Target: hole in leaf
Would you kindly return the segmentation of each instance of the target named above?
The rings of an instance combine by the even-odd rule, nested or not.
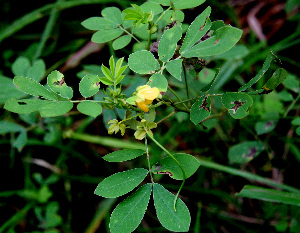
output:
[[[19,105],[27,105],[27,103],[23,102],[18,102]]]
[[[219,39],[215,39],[217,40],[213,43],[216,44],[219,42]]]
[[[208,105],[207,100],[208,96],[206,96],[202,103],[200,107],[201,110],[202,108],[207,111],[210,111],[209,107],[206,105]]]
[[[274,123],[274,121],[270,121],[265,124],[265,129],[269,129]]]
[[[234,104],[236,105],[229,109],[232,110],[233,110],[233,114],[235,114],[239,107],[240,108],[244,103],[245,105],[246,101],[242,102],[241,101],[240,99],[239,101],[230,102],[232,103],[230,104]]]
[[[249,149],[248,154],[244,155],[244,157],[251,158],[252,158],[256,155],[257,149],[258,148],[252,147],[250,148]]]

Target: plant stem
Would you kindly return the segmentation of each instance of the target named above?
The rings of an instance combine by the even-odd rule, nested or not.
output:
[[[183,104],[185,108],[189,111],[189,108],[185,105],[187,104],[183,103],[183,101],[181,99],[171,87],[169,86],[168,88],[177,99]]]
[[[154,183],[154,182],[151,170],[150,158],[149,153],[148,145],[147,141],[147,137],[146,135],[145,140],[146,151],[147,157],[148,165],[151,181],[153,185]]]
[[[165,10],[155,22],[154,24],[157,24],[159,20],[163,17],[165,13],[171,9],[173,7],[170,6],[169,8]]]
[[[286,117],[291,109],[292,109],[299,99],[300,98],[300,94],[297,94],[299,95],[295,98],[297,99],[294,99],[290,105],[289,105],[287,109],[283,115],[283,118],[287,118]]]
[[[181,190],[184,185],[186,177],[186,174],[182,166],[174,156],[165,148],[158,142],[154,139],[148,131],[146,131],[146,132],[148,136],[151,140],[171,157],[177,164],[180,168],[183,174],[183,180],[181,185],[175,197],[174,202],[174,209],[176,212],[176,202],[178,198],[178,196]]]
[[[190,99],[189,90],[189,85],[188,84],[186,70],[184,66],[183,68],[184,72],[185,84],[187,95],[187,99]],[[188,104],[190,108],[191,103],[190,105],[190,101],[188,101]]]
[[[36,52],[33,57],[33,61],[40,57],[43,51],[47,41],[54,27],[58,14],[58,5],[57,6],[52,8],[50,16],[48,21],[47,22],[44,30],[39,44]],[[60,4],[65,0],[57,0],[56,3],[59,4]]]
[[[159,124],[170,117],[176,113],[176,111],[171,112],[169,115],[168,115],[156,123],[158,125]]]

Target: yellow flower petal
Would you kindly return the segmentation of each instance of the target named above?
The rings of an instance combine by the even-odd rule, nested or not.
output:
[[[147,106],[145,102],[136,102],[136,103],[140,109],[144,111],[145,112],[149,112],[149,108]]]
[[[140,94],[144,96],[146,100],[153,100],[157,98],[159,94],[160,93],[158,88],[155,87],[147,90],[145,90],[140,92]]]

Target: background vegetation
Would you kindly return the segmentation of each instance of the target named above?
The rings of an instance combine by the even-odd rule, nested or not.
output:
[[[22,68],[17,62],[27,60],[31,66],[37,65],[42,82],[52,70],[57,69],[69,78],[68,85],[74,89],[75,97],[79,98],[78,83],[87,72],[100,72],[100,64],[107,65],[111,55],[127,58],[132,46],[114,52],[111,43],[95,44],[90,41],[92,32],[82,27],[81,22],[92,16],[100,16],[101,9],[108,6],[116,6],[123,9],[132,3],[140,4],[144,1],[67,0],[49,1],[26,2],[24,1],[1,1],[0,28],[0,135],[0,232],[108,232],[108,223],[111,211],[120,200],[102,198],[93,194],[98,183],[104,178],[114,173],[136,167],[145,167],[147,162],[142,158],[118,164],[107,163],[101,158],[109,152],[132,146],[143,147],[142,143],[135,139],[129,130],[124,137],[118,135],[107,137],[108,120],[124,113],[104,110],[103,114],[95,119],[78,113],[75,109],[62,117],[42,118],[37,114],[18,115],[4,110],[3,105],[13,91],[7,84]],[[216,97],[213,103],[214,117],[195,127],[186,113],[178,113],[164,121],[154,131],[157,140],[170,151],[192,154],[203,162],[201,167],[186,183],[180,195],[191,211],[192,220],[190,232],[300,232],[300,220],[299,199],[291,205],[236,196],[246,184],[284,189],[299,194],[300,128],[299,112],[299,57],[296,49],[300,41],[298,1],[221,1],[209,0],[199,7],[186,11],[185,22],[190,22],[208,6],[212,7],[212,20],[219,19],[244,30],[239,49],[235,53],[219,57],[208,64],[206,72],[219,72],[216,92],[234,91],[257,74],[271,50],[281,61],[271,63],[271,67],[257,85],[262,85],[279,66],[285,68],[289,74],[287,79],[271,94],[256,97],[247,117],[241,120],[233,120]],[[233,157],[236,146],[247,146],[247,142],[261,143],[262,151],[246,161],[239,161]],[[165,232],[150,207],[136,232]],[[155,176],[165,187],[175,193],[181,184],[165,176]],[[128,73],[124,83],[132,88],[145,83],[144,77],[134,78]],[[154,164],[163,155],[162,150],[152,143],[150,148],[151,160]],[[170,114],[170,108],[161,108],[157,114],[157,122]],[[174,81],[170,84],[184,97],[185,92],[180,93],[184,84]],[[195,88],[204,85],[196,78],[190,82]]]

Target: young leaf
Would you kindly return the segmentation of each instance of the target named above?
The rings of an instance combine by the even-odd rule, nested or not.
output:
[[[131,191],[142,182],[148,173],[149,172],[145,169],[141,168],[137,168],[128,171],[116,173],[106,178],[100,183],[98,185],[94,193],[97,195],[102,196],[108,198],[112,198],[116,197],[121,196]]]
[[[46,100],[34,99],[28,99],[18,100],[13,98],[8,100],[7,100],[4,106],[4,110],[5,109],[12,112],[20,114],[27,114],[39,110],[39,108],[48,103],[50,102]]]
[[[142,50],[129,55],[128,64],[130,69],[137,73],[142,74],[150,74],[156,72],[154,71],[160,68],[158,61],[157,61],[152,53],[148,51],[144,50]]]
[[[111,56],[109,60],[110,71],[112,72],[110,72],[113,78],[115,75],[115,62],[113,56]]]
[[[99,79],[103,84],[108,85],[113,85],[114,84],[113,81],[112,81],[106,77],[99,77]]]
[[[113,80],[113,74],[112,74],[110,69],[109,69],[105,66],[102,64],[101,68],[103,73],[106,77],[108,79],[113,82],[114,78]]]
[[[157,174],[167,174],[172,178],[176,180],[183,180],[183,176],[181,168],[178,165],[171,157],[166,157],[159,163],[161,166],[159,170],[155,170]],[[197,170],[199,168],[200,164],[197,159],[193,156],[188,154],[180,153],[173,155],[181,165],[183,168],[185,172],[186,178],[188,178],[194,174]]]
[[[134,231],[138,226],[143,218],[148,205],[151,193],[151,184],[146,184],[140,188],[133,194],[119,204],[114,210],[111,216],[110,221],[110,229],[112,233],[130,233]]]
[[[123,48],[127,46],[130,42],[132,37],[130,36],[132,35],[126,35],[122,36],[118,38],[115,40],[114,41],[112,44],[114,50],[118,50]]]
[[[159,42],[158,49],[158,53],[159,57],[162,62],[166,62],[172,58],[177,47],[177,42],[181,39],[182,33],[182,28],[179,26],[174,26],[174,27],[165,31],[161,38]]]
[[[182,61],[184,60],[180,59],[178,60],[172,60],[167,63],[166,66],[167,71],[174,77],[180,81],[181,81],[182,65]]]
[[[230,49],[238,42],[242,35],[242,30],[239,29],[231,26],[225,26],[220,28],[215,31],[215,35],[194,46],[182,54],[182,56],[187,58],[194,57],[205,57],[220,54],[229,50]]]
[[[100,85],[100,78],[96,75],[85,75],[81,80],[79,84],[79,90],[82,96],[86,98],[88,98],[94,95],[99,91]]]
[[[243,93],[228,93],[230,92],[223,94],[222,98],[222,102],[225,107],[226,108],[227,108],[231,116],[235,119],[241,119],[248,115],[249,114],[248,109],[252,104],[253,102],[252,98],[248,95]]]
[[[32,79],[20,76],[16,76],[13,81],[14,85],[20,90],[28,94],[35,96],[40,96],[46,99],[51,100],[57,100],[56,96],[52,93],[46,89],[46,88],[36,81]]]
[[[291,193],[283,191],[276,190],[249,185],[245,185],[241,192],[236,194],[237,196],[261,200],[265,201],[269,201],[273,203],[279,203],[297,206],[300,206],[300,195],[296,193]]]
[[[197,16],[197,18],[193,21],[189,27],[180,49],[180,53],[182,54],[189,49],[205,35],[209,29],[211,25],[209,18],[208,18],[211,12],[211,8],[207,7],[201,14]]]
[[[122,67],[123,61],[124,61],[124,57],[123,57],[119,59],[118,60],[116,64],[115,72],[116,76],[117,77],[123,73],[127,66]],[[124,71],[122,68],[124,68],[125,67]]]
[[[106,7],[108,8],[104,8],[101,12],[102,16],[112,22],[119,25],[122,24],[122,18],[120,9],[116,7]]]
[[[64,98],[71,99],[73,96],[73,91],[71,87],[67,86],[67,85],[64,80],[64,75],[58,71],[55,70],[50,73],[47,78],[47,83],[51,90]]]
[[[124,149],[122,150],[116,151],[108,154],[103,157],[103,159],[109,162],[121,162],[130,160],[142,155],[143,153],[144,155],[145,151],[140,149]]]
[[[244,91],[254,85],[265,73],[269,68],[272,61],[274,57],[272,53],[273,52],[270,52],[263,65],[263,66],[257,74],[247,83],[238,89],[238,92],[240,92]]]
[[[83,27],[84,27],[90,30],[103,30],[114,29],[118,27],[118,24],[106,18],[100,17],[92,17],[85,20],[81,23]]]
[[[279,68],[274,72],[272,76],[262,88],[268,93],[272,91],[280,84],[286,79],[287,75],[288,74],[286,70],[282,68]]]
[[[164,75],[156,73],[157,74],[153,74],[150,78],[149,80],[150,84],[150,87],[156,87],[158,88],[160,92],[166,92],[168,87],[168,82],[166,78],[165,79]]]
[[[123,34],[123,30],[116,28],[117,29],[103,30],[97,31],[97,32],[93,34],[91,40],[96,43],[103,43],[108,42],[115,39]]]
[[[79,103],[77,106],[78,111],[86,115],[87,115],[91,116],[95,118],[101,114],[102,113],[102,109],[101,105],[98,104],[92,101],[86,101]]]
[[[167,190],[161,185],[155,183],[153,187],[153,197],[156,211],[158,219],[162,225],[162,226],[171,231],[178,232],[187,232],[189,229],[191,218],[190,214],[188,209],[182,200],[178,197],[176,204],[176,212],[174,209],[174,202],[175,196]]]
[[[229,162],[232,163],[242,164],[246,163],[250,161],[260,154],[264,149],[264,145],[262,142],[256,141],[247,141],[233,146],[229,148],[228,154]]]
[[[42,117],[53,117],[60,116],[65,114],[71,110],[73,106],[73,103],[68,101],[55,102],[51,102],[49,101],[48,103],[40,107],[39,110]]]
[[[198,124],[205,119],[211,114],[211,110],[210,108],[211,104],[211,100],[210,96],[202,96],[201,98],[196,101],[193,105],[191,109],[190,116],[191,121],[196,125]]]

